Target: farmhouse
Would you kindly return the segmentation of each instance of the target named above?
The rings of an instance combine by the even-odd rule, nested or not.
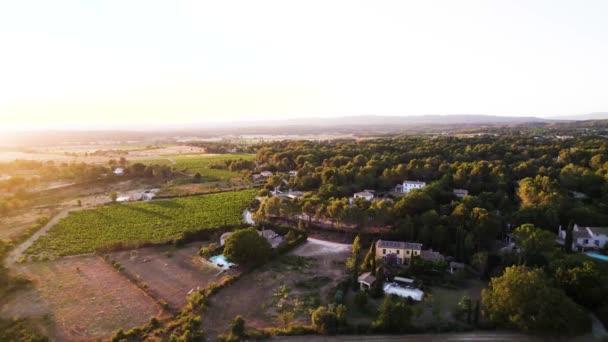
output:
[[[376,280],[376,277],[371,274],[371,272],[365,272],[358,277],[358,282],[361,290],[369,290],[373,285]]]
[[[418,243],[402,242],[398,241],[394,241],[378,240],[376,243],[376,257],[379,258],[395,257],[398,264],[404,264],[413,257],[421,255],[422,244]]]
[[[572,250],[582,251],[591,250],[596,250],[604,248],[604,247],[608,241],[608,227],[581,227],[575,224],[572,231]],[[565,244],[566,235],[566,231],[559,226],[558,233],[557,243],[563,245]]]
[[[412,181],[406,180],[401,184],[397,185],[394,192],[406,194],[415,189],[420,189],[426,186],[426,182],[420,181]]]

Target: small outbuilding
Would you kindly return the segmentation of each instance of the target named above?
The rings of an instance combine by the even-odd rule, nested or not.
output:
[[[371,274],[371,272],[365,272],[358,277],[358,282],[361,290],[368,290],[372,287],[376,280],[376,277]]]

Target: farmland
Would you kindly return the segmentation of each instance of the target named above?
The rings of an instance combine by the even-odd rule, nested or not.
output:
[[[110,253],[109,258],[119,263],[131,277],[136,279],[145,284],[148,292],[153,293],[155,297],[160,298],[173,307],[180,308],[186,304],[187,295],[190,290],[198,288],[206,288],[209,283],[218,282],[228,274],[218,275],[217,269],[201,261],[198,252],[200,244],[195,243],[182,248],[176,248],[172,246],[160,246],[127,251],[122,251]]]
[[[8,302],[3,315],[9,317],[15,316],[20,317],[49,317],[53,331],[50,333],[53,340],[91,340],[107,337],[120,328],[129,328],[143,324],[153,317],[161,314],[162,310],[157,304],[100,258],[95,256],[76,256],[54,261],[27,264],[19,267],[19,271],[32,280],[36,291],[29,291],[18,293]]]
[[[77,211],[62,220],[45,235],[36,241],[25,253],[31,256],[50,255],[48,256],[61,256],[92,252],[97,248],[108,244],[150,241],[159,242],[178,237],[185,232],[241,223],[241,212],[253,197],[255,191],[249,190],[235,192],[229,192],[169,200],[138,203],[111,204],[97,209]]]

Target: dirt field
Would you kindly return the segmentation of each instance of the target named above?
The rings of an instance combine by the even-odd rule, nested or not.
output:
[[[201,148],[182,145],[170,145],[157,148],[148,148],[136,144],[134,145],[81,145],[69,146],[43,147],[33,148],[34,153],[29,153],[13,151],[4,151],[0,152],[0,162],[12,161],[16,159],[31,160],[50,160],[66,162],[106,163],[111,159],[116,159],[123,157],[131,161],[135,161],[143,159],[151,159],[160,156],[179,156],[193,154],[204,154],[205,150]],[[127,154],[117,153],[111,153],[101,156],[84,156],[84,152],[105,151],[110,150],[116,150],[127,151]],[[66,153],[76,153],[78,156],[70,155],[66,155]]]
[[[58,261],[31,263],[17,268],[33,281],[36,291],[28,290],[15,294],[1,310],[1,314],[6,317],[47,315],[53,328],[51,339],[62,341],[94,340],[112,335],[119,328],[127,329],[147,322],[150,318],[161,314],[161,309],[154,301],[99,258],[95,256],[66,257]]]
[[[51,217],[58,211],[48,208],[44,208],[42,209],[34,209],[20,212],[19,215],[15,215],[7,217],[0,218],[0,239],[14,239],[16,238],[28,229],[28,227],[35,223],[37,218],[41,216],[46,216]]]
[[[210,306],[202,319],[202,327],[212,338],[227,330],[231,321],[236,315],[240,315],[245,319],[247,326],[260,328],[279,325],[276,317],[278,313],[285,311],[294,311],[296,321],[310,322],[310,310],[327,303],[328,292],[344,277],[344,262],[348,255],[348,247],[334,247],[310,240],[287,255],[283,256],[260,268],[243,276],[235,283],[221,290],[210,299]]]
[[[186,297],[189,291],[198,287],[205,288],[210,282],[218,282],[228,273],[219,274],[217,269],[202,262],[198,254],[200,243],[191,245],[179,249],[169,246],[146,248],[130,251],[115,252],[110,254],[110,259],[118,261],[132,277],[146,283],[150,292],[163,299],[174,308],[180,309],[186,302]]]

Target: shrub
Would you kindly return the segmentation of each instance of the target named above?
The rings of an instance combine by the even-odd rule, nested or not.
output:
[[[364,310],[367,305],[368,301],[368,296],[366,292],[362,291],[359,291],[355,294],[354,301],[355,304],[359,309]]]

